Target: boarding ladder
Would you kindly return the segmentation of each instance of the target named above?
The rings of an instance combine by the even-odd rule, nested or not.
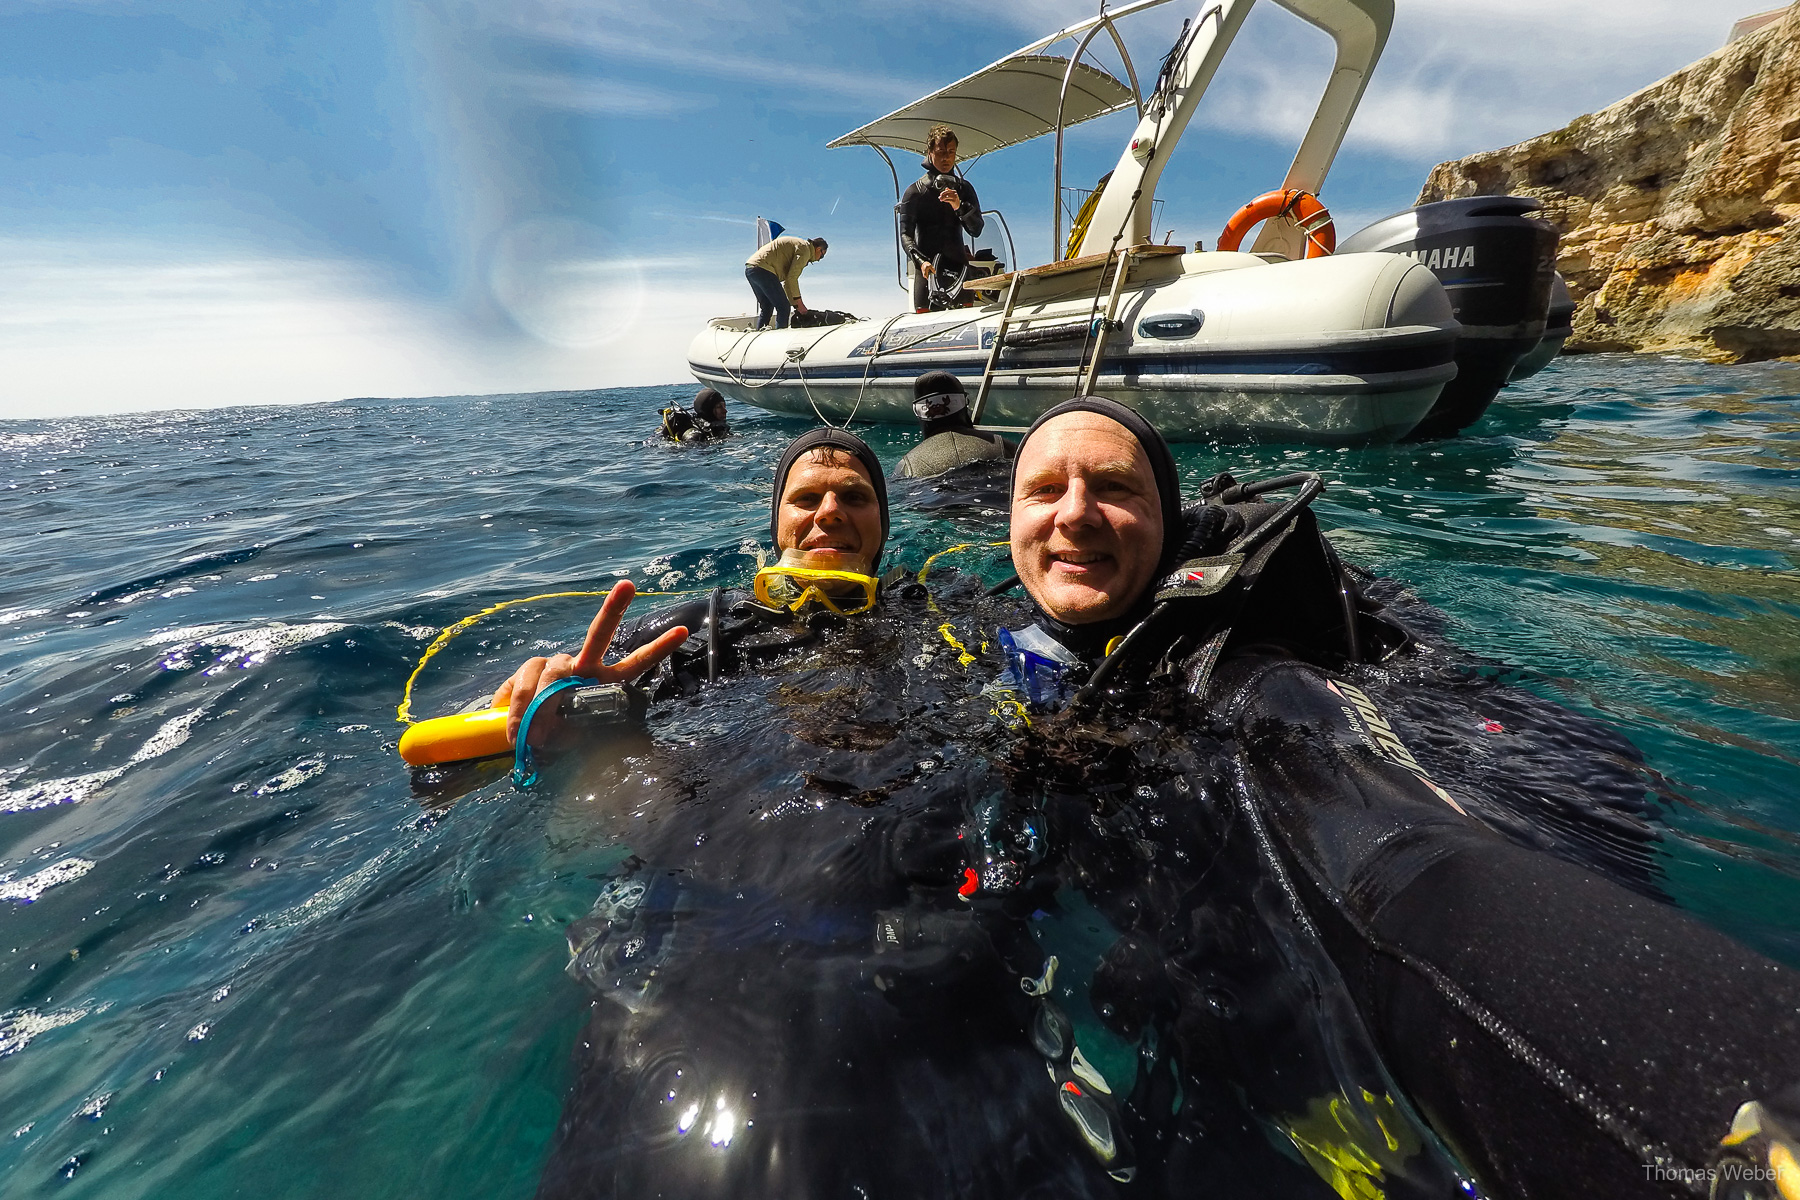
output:
[[[1141,245],[1015,271],[1006,283],[1007,295],[971,412],[972,421],[979,425],[996,376],[1028,377],[1071,376],[1080,380],[1071,394],[1076,397],[1092,396],[1111,333],[1115,332],[1121,297],[1133,264],[1143,259],[1182,253],[1182,247]],[[1102,276],[1117,260],[1103,315],[1093,319],[1091,330],[1087,319],[1071,321],[1067,312],[1024,317],[1017,313],[1022,287],[1029,281],[1100,268]],[[1025,344],[1051,344],[1063,335],[1084,338],[1084,351],[1080,362],[1071,366],[1028,365],[1000,367],[1000,360],[1011,332],[1015,350]]]

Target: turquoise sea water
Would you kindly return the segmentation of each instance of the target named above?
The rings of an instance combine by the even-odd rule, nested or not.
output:
[[[665,591],[744,582],[767,530],[768,470],[780,446],[804,425],[733,407],[738,437],[715,448],[647,444],[657,407],[689,389],[630,390],[0,423],[0,547],[0,976],[0,1165],[9,1195],[524,1196],[533,1189],[562,1101],[587,998],[564,974],[564,924],[588,911],[608,848],[583,837],[568,798],[490,785],[446,808],[416,798],[396,757],[394,708],[411,667],[438,629],[493,602],[534,593],[604,589],[618,574]],[[1623,729],[1670,784],[1664,869],[1677,901],[1770,955],[1800,966],[1800,366],[1734,367],[1602,355],[1564,360],[1507,393],[1477,428],[1452,442],[1350,450],[1180,447],[1185,479],[1318,469],[1332,484],[1316,509],[1346,555],[1405,581],[1449,615],[1451,638],[1541,693]],[[569,597],[506,609],[459,637],[421,676],[416,707],[432,715],[476,695],[526,655],[578,642],[594,601]],[[899,509],[891,555],[915,566],[946,545],[1004,537],[998,514],[925,515]],[[908,429],[863,431],[889,463],[913,440]],[[958,560],[998,579],[1002,552],[975,549]]]

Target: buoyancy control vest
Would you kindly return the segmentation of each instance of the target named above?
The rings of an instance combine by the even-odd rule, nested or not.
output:
[[[727,421],[712,421],[688,409],[678,406],[671,406],[660,411],[662,420],[660,431],[664,439],[673,442],[696,442],[714,440],[725,437],[730,433]]]

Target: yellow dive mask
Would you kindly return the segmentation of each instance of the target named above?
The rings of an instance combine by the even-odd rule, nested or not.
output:
[[[876,602],[878,580],[871,575],[849,570],[815,568],[803,565],[805,553],[790,550],[784,553],[780,563],[762,568],[755,577],[753,587],[755,598],[763,605],[797,611],[810,602],[816,602],[839,615],[854,615],[870,610]]]

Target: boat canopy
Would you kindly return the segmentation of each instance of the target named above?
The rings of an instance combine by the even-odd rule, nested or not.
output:
[[[891,147],[924,154],[929,129],[940,122],[956,130],[960,156],[972,158],[1052,132],[1065,127],[1135,106],[1135,89],[1103,70],[1078,62],[1071,71],[1069,58],[1031,53],[1018,53],[828,143],[831,148],[862,145]]]

